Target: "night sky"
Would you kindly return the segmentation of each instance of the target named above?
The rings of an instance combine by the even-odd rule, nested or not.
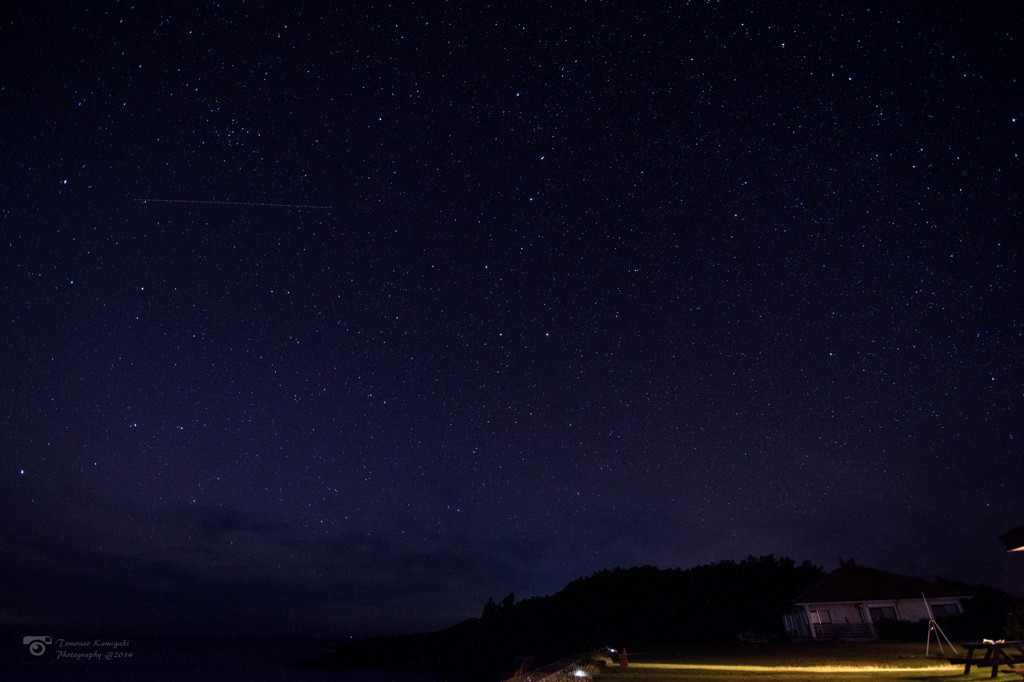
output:
[[[488,598],[544,596],[600,569],[650,564],[668,569],[774,553],[835,569],[840,557],[910,575],[987,583],[1024,593],[1024,559],[1006,553],[997,536],[1024,521],[1024,158],[1024,8],[1017,2],[846,3],[338,3],[336,8],[236,1],[185,5],[119,2],[7,3],[0,12],[0,550],[0,627],[131,637],[147,633],[356,635],[436,629],[479,614]]]

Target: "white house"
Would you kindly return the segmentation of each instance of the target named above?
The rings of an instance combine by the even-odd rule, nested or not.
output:
[[[821,640],[836,639],[874,639],[879,636],[875,625],[884,620],[911,622],[927,621],[933,618],[938,621],[961,614],[963,610],[962,601],[971,597],[962,590],[951,586],[900,575],[851,563],[843,566],[795,598],[793,604],[783,612],[786,635],[790,637]]]

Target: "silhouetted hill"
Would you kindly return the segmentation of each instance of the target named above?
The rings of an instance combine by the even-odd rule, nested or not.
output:
[[[575,580],[554,595],[515,602],[511,594],[500,603],[488,602],[482,616],[434,633],[362,640],[347,643],[317,664],[328,667],[389,666],[424,670],[447,670],[493,676],[512,671],[524,659],[547,661],[607,646],[634,648],[665,643],[734,639],[742,629],[778,630],[782,622],[775,611],[823,576],[823,569],[805,562],[797,566],[791,558],[750,557],[740,562],[727,561],[688,569],[660,569],[649,566],[609,570]]]

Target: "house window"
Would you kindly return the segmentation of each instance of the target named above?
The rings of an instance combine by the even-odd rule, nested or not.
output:
[[[873,607],[869,608],[870,615],[873,622],[877,622],[885,620],[897,620],[896,612],[894,607],[884,606],[886,607]]]
[[[930,606],[935,619],[938,620],[947,620],[960,614],[959,610],[955,604],[936,604]]]
[[[811,622],[814,624],[829,624],[832,622],[830,614],[828,610],[811,610]]]

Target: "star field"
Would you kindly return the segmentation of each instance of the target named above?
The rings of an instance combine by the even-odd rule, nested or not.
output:
[[[243,2],[160,8],[122,3],[49,12],[28,5],[6,10],[0,24],[0,105],[3,346],[0,445],[6,628],[53,622],[137,631],[368,634],[441,627],[478,614],[489,595],[549,595],[574,578],[617,565],[681,566],[772,553],[831,565],[841,556],[884,569],[1024,589],[1022,566],[1004,555],[997,535],[1020,523],[1023,317],[1022,13],[1017,6],[686,3],[659,8],[585,2],[515,8],[437,3],[321,8]]]

